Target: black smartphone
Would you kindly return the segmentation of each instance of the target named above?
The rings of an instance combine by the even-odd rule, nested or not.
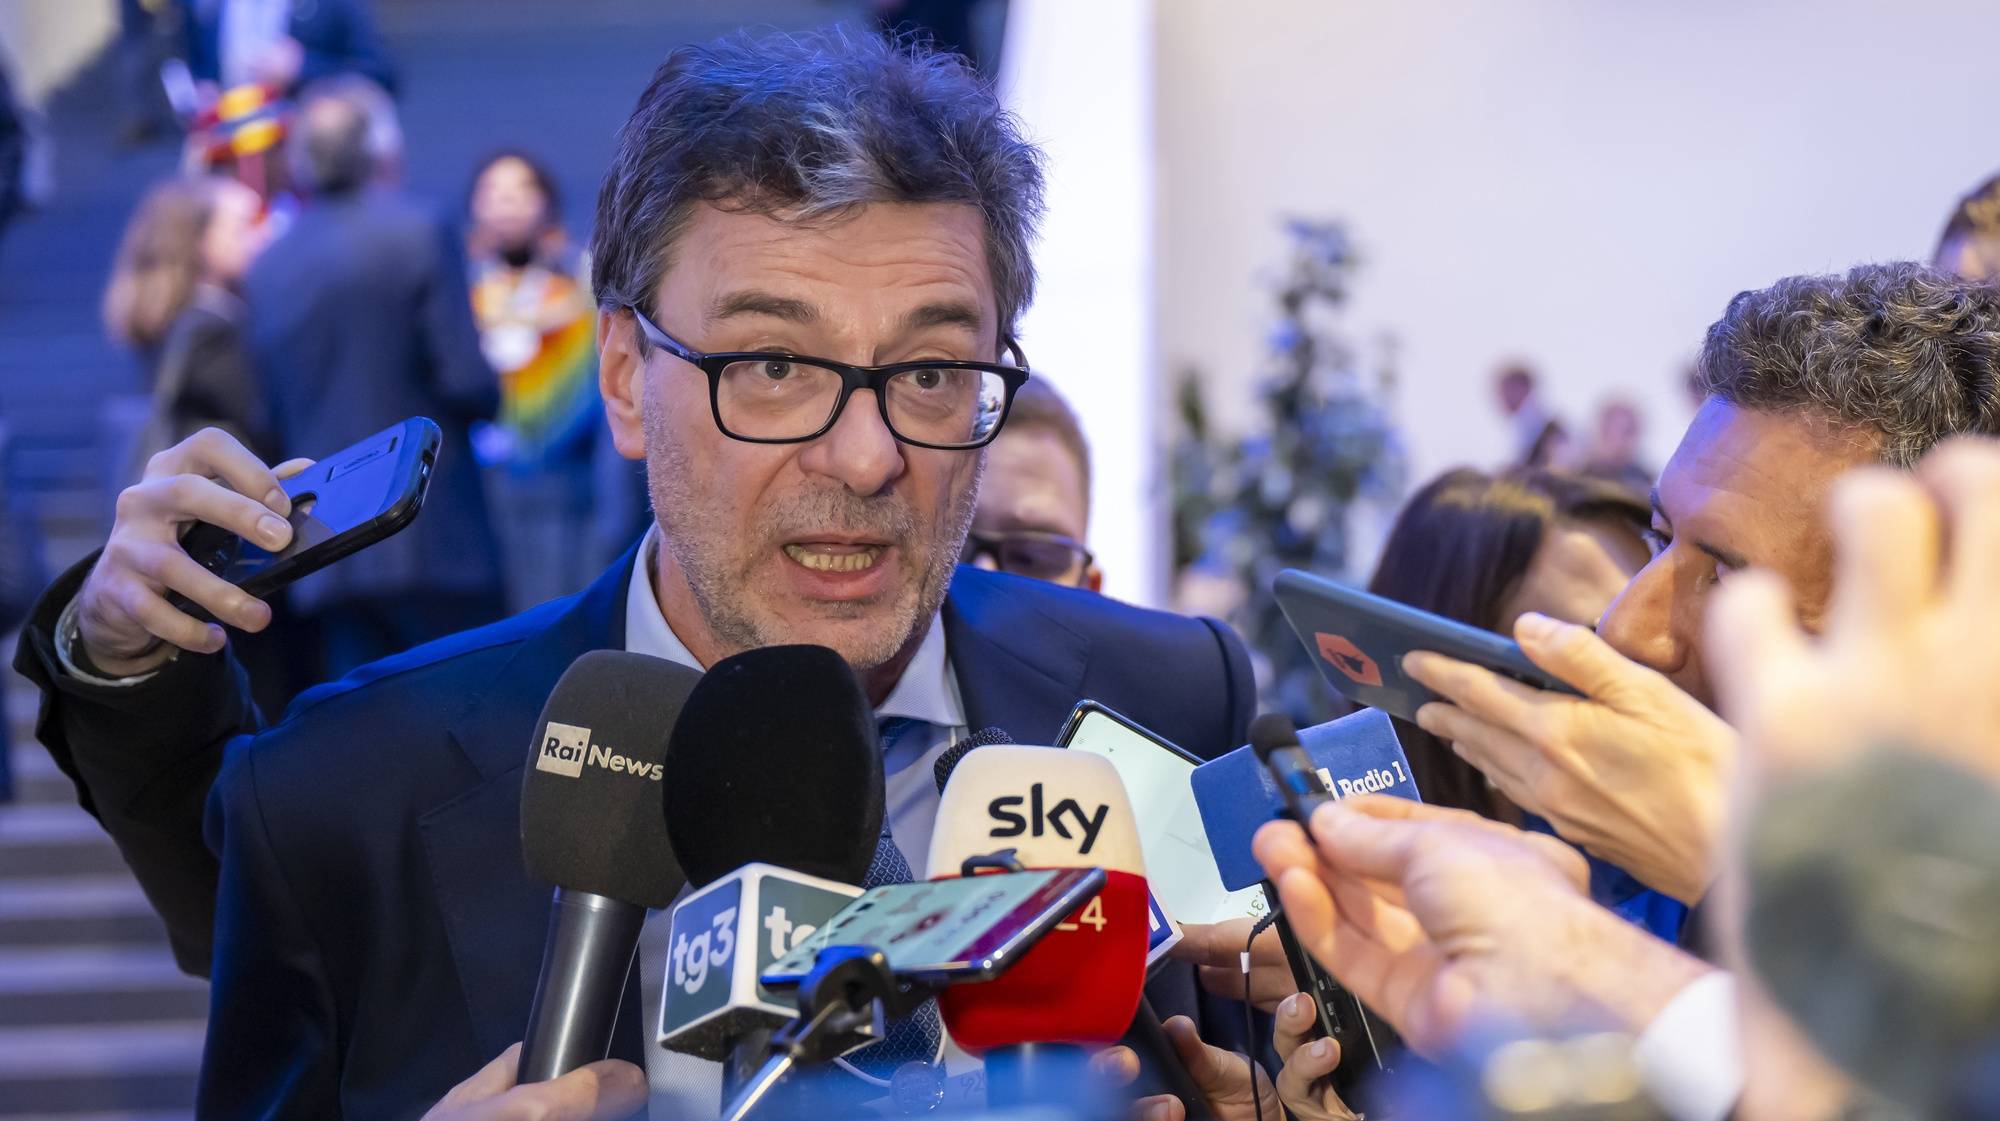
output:
[[[1538,689],[1574,694],[1575,690],[1532,663],[1513,640],[1487,631],[1298,570],[1288,569],[1277,575],[1273,589],[1282,612],[1305,647],[1316,656],[1316,666],[1330,686],[1345,699],[1413,722],[1418,708],[1438,697],[1402,671],[1401,658],[1410,651],[1431,651],[1477,665]]]
[[[441,438],[439,427],[427,418],[413,417],[337,452],[281,483],[291,500],[292,540],[275,554],[220,527],[199,522],[182,535],[181,545],[198,564],[254,596],[263,599],[292,582],[397,533],[411,523],[420,511],[435,465]],[[206,615],[178,595],[171,601],[179,608]]]

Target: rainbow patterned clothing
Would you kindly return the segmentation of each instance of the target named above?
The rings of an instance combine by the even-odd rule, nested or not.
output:
[[[474,260],[471,265],[471,297],[483,352],[500,377],[502,396],[499,424],[509,437],[505,463],[518,470],[539,470],[587,459],[601,419],[594,334],[595,315],[581,255],[572,249],[540,254],[525,266],[514,266],[498,259]]]

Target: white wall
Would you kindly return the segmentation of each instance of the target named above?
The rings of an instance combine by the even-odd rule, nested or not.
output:
[[[31,105],[39,106],[51,90],[69,79],[117,30],[117,6],[114,0],[0,0],[0,65],[7,66],[16,96]]]
[[[1090,542],[1106,574],[1105,592],[1133,603],[1158,604],[1165,599],[1164,511],[1155,484],[1157,459],[1154,294],[1153,18],[1154,0],[1011,0],[1000,84],[1009,105],[1048,155],[1048,214],[1035,256],[1039,271],[1038,296],[1021,324],[1022,344],[1037,377],[1047,377],[1074,407],[1091,443],[1093,466]]]
[[[1677,381],[1706,327],[1735,292],[1787,275],[1875,259],[1924,256],[1955,199],[2000,165],[1993,44],[2000,12],[1989,0],[1214,0],[1160,0],[1156,19],[1161,228],[1159,334],[1163,370],[1199,364],[1225,417],[1244,417],[1270,306],[1261,278],[1283,259],[1280,214],[1343,215],[1369,258],[1358,281],[1353,324],[1364,341],[1383,328],[1399,336],[1403,385],[1397,408],[1411,441],[1416,481],[1457,462],[1491,465],[1507,452],[1488,383],[1495,362],[1518,353],[1540,365],[1556,404],[1580,419],[1611,391],[1634,395],[1649,412],[1648,447],[1657,467],[1689,416]]]

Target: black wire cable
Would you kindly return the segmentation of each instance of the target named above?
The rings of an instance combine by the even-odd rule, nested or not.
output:
[[[1250,1084],[1256,1121],[1263,1121],[1261,1106],[1261,1090],[1257,1079],[1258,1067],[1254,1054],[1258,1050],[1251,986],[1251,958],[1255,940],[1277,920],[1279,912],[1275,908],[1268,912],[1254,924],[1240,959],[1244,980],[1244,1000],[1246,1032],[1246,1062],[1249,1067]],[[1282,1105],[1278,1121],[1283,1121]]]

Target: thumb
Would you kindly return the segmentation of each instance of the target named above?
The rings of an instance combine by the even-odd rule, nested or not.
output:
[[[1588,627],[1565,622],[1530,611],[1515,622],[1515,636],[1523,651],[1532,662],[1593,700],[1600,700],[1647,671],[1620,654]]]
[[[1219,1059],[1223,1053],[1204,1042],[1192,1020],[1185,1016],[1174,1016],[1164,1022],[1163,1027],[1183,1065],[1197,1086],[1212,1099],[1227,1088],[1227,1073]]]

